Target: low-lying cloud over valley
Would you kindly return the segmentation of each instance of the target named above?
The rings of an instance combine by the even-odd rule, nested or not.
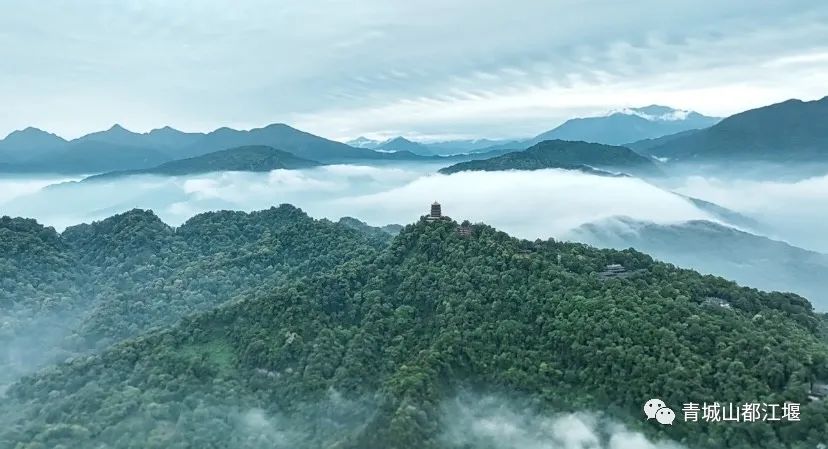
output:
[[[637,178],[600,177],[567,170],[542,170],[530,172],[467,172],[450,175],[435,174],[436,167],[427,165],[402,166],[329,166],[304,170],[276,170],[269,173],[226,172],[184,177],[138,176],[91,182],[63,183],[33,191],[21,188],[30,181],[22,179],[4,181],[18,192],[0,203],[0,214],[33,217],[45,224],[61,229],[74,224],[100,219],[133,208],[152,209],[169,224],[176,225],[201,212],[218,209],[257,210],[284,203],[294,204],[315,217],[337,219],[343,216],[353,216],[374,225],[412,222],[427,212],[428,205],[435,200],[441,201],[445,214],[459,220],[483,221],[520,237],[543,238],[558,236],[581,224],[617,215],[624,215],[655,222],[670,222],[713,218],[684,199]]]

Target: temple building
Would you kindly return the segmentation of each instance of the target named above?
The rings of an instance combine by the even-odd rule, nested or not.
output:
[[[627,277],[628,274],[626,269],[623,265],[615,263],[617,264],[609,264],[605,266],[605,270],[599,273],[598,274],[599,278],[604,279],[604,280],[619,277]]]
[[[433,221],[440,220],[442,216],[441,206],[439,202],[436,201],[431,205],[430,214],[425,218],[429,221]]]
[[[467,220],[466,220],[457,228],[457,232],[459,236],[464,237],[470,237],[472,234],[472,228],[471,223]]]
[[[441,209],[441,205],[437,202],[435,201],[431,206],[431,211],[430,216],[433,218],[441,218],[442,214]]]

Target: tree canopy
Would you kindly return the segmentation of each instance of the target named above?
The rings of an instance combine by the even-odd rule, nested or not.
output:
[[[142,316],[157,317],[182,302],[195,304],[179,323],[123,341],[97,355],[78,358],[22,379],[10,388],[0,414],[9,423],[0,433],[0,444],[17,449],[64,448],[226,448],[303,447],[372,448],[445,448],[441,406],[461,391],[471,390],[525,397],[539,414],[590,409],[608,414],[652,436],[672,439],[695,447],[812,448],[828,433],[828,405],[807,398],[810,381],[828,377],[828,355],[824,317],[814,314],[808,301],[794,294],[762,292],[659,262],[637,251],[601,250],[571,242],[518,240],[480,223],[462,235],[453,220],[422,221],[408,226],[388,244],[343,226],[309,219],[295,208],[284,207],[250,215],[230,212],[202,215],[173,231],[144,212],[134,212],[129,220],[74,228],[59,239],[71,248],[88,248],[81,257],[91,276],[118,279],[103,284],[114,293],[123,277],[124,311],[143,301]],[[670,405],[688,402],[800,402],[801,422],[655,425],[642,421],[641,404],[657,394]],[[161,280],[148,272],[190,251],[206,258]],[[309,275],[270,280],[287,258]],[[608,278],[597,275],[609,264],[621,264],[630,276]],[[710,306],[710,297],[726,301],[731,307]],[[253,280],[243,289],[232,282],[241,278]],[[268,222],[293,222],[287,227],[269,227]],[[302,233],[285,243],[290,228]],[[110,241],[93,236],[96,231],[113,237]],[[232,292],[235,301],[219,300]]]

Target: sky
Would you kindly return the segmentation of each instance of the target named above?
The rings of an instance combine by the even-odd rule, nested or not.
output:
[[[72,138],[116,124],[141,132],[168,125],[187,131],[207,131],[223,126],[246,129],[280,121],[325,137],[343,140],[363,135],[374,138],[402,135],[422,140],[525,137],[545,131],[572,117],[600,114],[616,108],[661,104],[722,116],[791,98],[815,100],[828,94],[828,2],[820,0],[668,0],[583,0],[409,0],[319,0],[300,2],[253,0],[40,1],[0,0],[0,137],[30,125]]]

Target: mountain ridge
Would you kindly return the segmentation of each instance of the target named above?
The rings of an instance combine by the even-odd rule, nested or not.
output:
[[[238,171],[257,172],[270,171],[278,169],[295,169],[316,167],[323,164],[311,160],[298,157],[291,153],[267,146],[257,145],[251,145],[221,150],[194,157],[167,162],[155,167],[139,170],[115,171],[87,177],[83,181],[90,181],[115,178],[121,176],[144,175],[160,175],[175,176],[225,171]]]
[[[655,163],[649,159],[625,147],[613,146],[579,141],[547,140],[534,145],[526,150],[513,152],[491,158],[460,163],[440,169],[440,173],[449,174],[465,171],[531,170],[551,168],[574,169],[592,171],[596,169],[603,170],[626,170],[636,173],[656,174],[658,169]]]
[[[583,141],[613,145],[622,145],[632,142],[659,137],[693,129],[705,128],[718,122],[720,118],[704,116],[695,112],[678,110],[664,106],[652,105],[641,108],[629,108],[625,110],[613,112],[606,116],[575,118],[568,120],[554,129],[540,134],[529,140],[529,143],[536,143],[541,141],[554,139]]]
[[[650,154],[679,161],[729,160],[784,162],[828,162],[828,127],[823,125],[828,119],[828,96],[818,100],[806,101],[794,99],[745,111],[726,118],[717,124],[705,130],[671,139],[646,150]]]

